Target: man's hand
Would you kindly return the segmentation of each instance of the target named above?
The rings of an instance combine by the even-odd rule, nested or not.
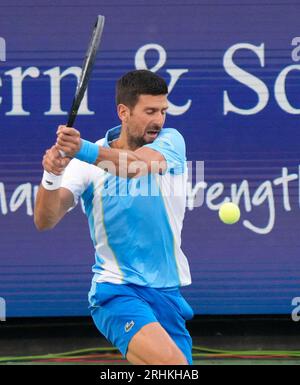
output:
[[[75,154],[80,150],[81,144],[80,132],[77,130],[73,128],[61,125],[58,127],[57,134],[57,141],[55,146],[57,150],[61,150],[62,151],[69,157],[74,157]]]
[[[61,175],[64,170],[69,163],[70,159],[66,157],[63,158],[60,154],[56,146],[52,146],[51,148],[47,150],[43,158],[43,162],[42,163],[45,170],[56,175]]]

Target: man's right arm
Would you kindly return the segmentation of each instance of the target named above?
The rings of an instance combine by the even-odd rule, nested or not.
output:
[[[38,230],[45,230],[53,228],[62,218],[65,214],[74,204],[74,198],[72,192],[65,188],[60,187],[50,190],[46,188],[41,184],[38,190],[34,211],[34,223]],[[51,174],[54,178],[58,178],[70,161],[70,159],[61,157],[54,145],[52,148],[46,151],[43,160],[43,166],[46,171]]]
[[[60,187],[59,189],[51,191],[47,190],[40,184],[37,195],[35,204],[34,213],[34,222],[37,229],[42,231],[43,230],[51,229],[61,220],[68,210],[72,207],[74,203],[73,194],[68,190],[64,188]]]

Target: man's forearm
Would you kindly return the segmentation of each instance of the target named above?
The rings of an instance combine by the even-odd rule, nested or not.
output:
[[[121,149],[115,149],[104,147],[99,147],[98,155],[96,160],[94,163],[96,166],[106,170],[111,173],[119,176],[128,177],[132,177],[141,172],[146,173],[147,171],[147,163],[145,162],[136,155],[134,151]]]
[[[38,190],[35,204],[34,213],[34,223],[38,230],[44,230],[53,228],[59,221],[63,215],[62,207],[61,209],[60,189],[54,190],[53,191],[47,190],[41,185]]]
[[[124,177],[132,177],[144,175],[148,173],[157,173],[164,169],[164,161],[158,153],[156,153],[157,157],[153,159],[153,152],[152,155],[152,161],[148,151],[154,151],[149,149],[143,149],[143,154],[138,150],[134,151],[125,149],[108,148],[83,140],[82,145],[79,152],[75,154],[75,157],[80,160],[84,161],[97,166],[112,174]]]
[[[72,158],[74,157],[80,160],[96,166],[108,171],[113,174],[125,177],[141,176],[150,173],[158,173],[163,172],[166,168],[166,160],[159,152],[145,146],[142,146],[135,150],[121,149],[104,147],[81,138],[79,131],[71,127],[59,126],[57,133],[56,149],[63,152]]]

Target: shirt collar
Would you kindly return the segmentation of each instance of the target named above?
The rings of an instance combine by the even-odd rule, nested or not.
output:
[[[110,145],[109,143],[114,140],[118,138],[120,136],[121,130],[121,125],[119,125],[112,128],[107,131],[105,136],[104,147],[109,147]]]

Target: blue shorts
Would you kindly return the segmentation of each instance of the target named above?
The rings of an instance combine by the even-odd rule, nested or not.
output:
[[[159,322],[186,357],[189,364],[192,364],[192,340],[189,333],[186,328],[185,321],[193,318],[193,311],[189,305],[181,295],[179,289],[158,289],[130,284],[124,284],[100,283],[93,282],[89,294],[91,314],[95,324],[99,330],[112,344],[118,348],[124,357],[126,357],[129,342],[134,335],[145,325],[153,322]]]

